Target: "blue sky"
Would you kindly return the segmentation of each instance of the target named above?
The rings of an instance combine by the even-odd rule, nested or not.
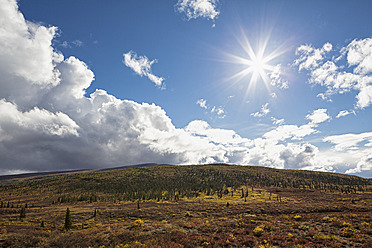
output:
[[[1,0],[2,24],[0,31],[1,60],[0,107],[0,135],[0,153],[4,159],[0,169],[2,174],[30,171],[109,167],[149,162],[182,164],[220,162],[266,166],[280,168],[331,171],[371,177],[372,161],[372,74],[371,1],[215,1],[211,0],[137,1],[64,1],[49,0],[27,1]]]

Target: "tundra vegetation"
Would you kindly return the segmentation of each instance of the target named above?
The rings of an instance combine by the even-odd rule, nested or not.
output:
[[[162,166],[101,171],[87,171],[45,176],[0,180],[0,247],[6,247],[372,247],[372,180],[354,176],[331,173],[289,170],[282,170],[252,166],[220,165]]]

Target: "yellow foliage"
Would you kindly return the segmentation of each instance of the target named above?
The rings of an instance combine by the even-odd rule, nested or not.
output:
[[[294,218],[296,221],[301,220],[303,218],[299,215],[295,215]]]
[[[298,229],[303,230],[308,230],[309,228],[309,226],[305,225],[300,225],[298,228]]]
[[[312,237],[315,239],[326,240],[337,240],[337,237],[333,235],[317,235]]]
[[[347,227],[351,225],[351,224],[344,221],[341,225],[340,223],[340,227]]]
[[[263,234],[264,230],[262,229],[263,228],[257,227],[253,230],[253,234],[256,236],[261,236]]]
[[[133,224],[135,224],[133,225],[139,227],[142,226],[144,223],[144,221],[140,219],[136,219],[138,220],[135,220]]]

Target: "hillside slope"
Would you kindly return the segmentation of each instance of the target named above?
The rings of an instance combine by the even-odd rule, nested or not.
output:
[[[318,246],[337,247],[343,246],[368,247],[372,241],[372,180],[341,174],[308,171],[282,170],[263,167],[215,164],[211,165],[167,166],[155,166],[97,171],[85,171],[53,176],[52,175],[4,180],[0,182],[0,246],[24,247],[31,246],[60,247],[97,247],[104,245],[110,247],[195,247],[217,247],[224,246],[251,247],[266,246],[289,247],[297,245],[308,247]],[[71,209],[73,233],[63,229],[66,208]],[[21,218],[23,210],[27,215]]]

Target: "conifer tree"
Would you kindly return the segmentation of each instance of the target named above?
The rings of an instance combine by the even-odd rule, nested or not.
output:
[[[26,217],[26,211],[24,207],[22,207],[20,213],[20,219],[22,219]]]
[[[72,228],[72,224],[71,220],[70,211],[68,207],[66,211],[65,222],[64,227],[66,230],[70,230]]]

